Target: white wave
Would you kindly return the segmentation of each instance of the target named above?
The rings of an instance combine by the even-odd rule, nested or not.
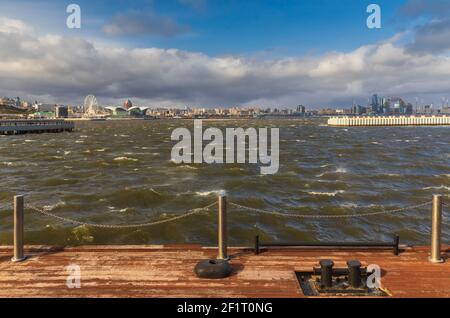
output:
[[[358,204],[352,203],[346,203],[339,205],[344,208],[353,209],[358,208],[359,206]]]
[[[318,192],[312,191],[306,192],[311,195],[324,196],[329,196],[333,197],[339,194],[341,194],[345,192],[344,190],[336,190],[338,191],[330,192]]]
[[[178,168],[185,169],[197,170],[198,168],[193,166],[187,165],[180,165],[182,166],[178,166]]]
[[[325,176],[326,174],[337,173],[347,173],[347,169],[345,168],[339,167],[334,171],[329,171],[321,173],[316,175],[316,177],[320,177],[318,178]]]
[[[52,205],[47,205],[43,206],[43,210],[49,212],[54,210],[59,207],[62,207],[66,205],[66,202],[62,201],[60,201]]]
[[[450,191],[450,187],[448,186],[440,185],[442,186],[437,187],[439,186],[433,186],[422,188],[425,190],[443,190]]]
[[[0,164],[6,166],[10,167],[18,165],[16,164],[18,163],[10,162],[1,162]]]
[[[201,196],[209,196],[215,194],[213,195],[217,195],[216,196],[221,194],[225,192],[225,190],[213,190],[211,191],[200,191],[195,193],[196,195]]]
[[[129,161],[135,162],[139,161],[138,159],[127,157],[116,157],[118,158],[114,158],[114,161],[122,162]]]

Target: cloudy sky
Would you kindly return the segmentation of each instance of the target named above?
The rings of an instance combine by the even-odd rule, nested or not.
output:
[[[125,99],[132,99],[135,104],[150,105],[230,106],[239,105],[278,106],[293,107],[300,104],[316,107],[332,106],[336,107],[349,106],[354,101],[364,105],[373,92],[383,96],[401,96],[411,102],[442,104],[450,95],[450,1],[446,0],[163,0],[96,0],[55,1],[51,0],[0,0],[0,95],[56,103],[80,104],[87,94],[95,94],[102,104],[120,104]],[[368,29],[366,7],[372,3],[380,4],[382,11],[382,29]],[[76,2],[81,8],[81,29],[67,29],[66,6]]]

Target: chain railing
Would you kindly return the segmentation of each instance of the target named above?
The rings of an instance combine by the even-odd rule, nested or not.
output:
[[[417,205],[410,206],[403,208],[399,208],[390,210],[386,210],[375,212],[362,213],[354,214],[336,214],[330,215],[314,214],[301,214],[285,213],[273,211],[264,210],[250,207],[231,202],[230,201],[230,205],[235,207],[241,209],[262,214],[267,214],[276,216],[309,219],[325,219],[348,218],[364,217],[385,214],[390,214],[399,213],[412,210],[426,206],[432,203],[432,201],[428,201]]]
[[[25,204],[24,196],[14,196],[14,254],[13,261],[21,261],[27,258],[23,254],[24,222],[24,212],[26,208],[36,213],[65,222],[82,226],[107,229],[119,229],[142,228],[163,224],[175,221],[207,211],[217,203],[214,202],[204,207],[189,210],[185,213],[162,219],[148,221],[136,224],[100,224],[78,220],[58,215],[42,209],[38,208],[31,204]],[[265,214],[283,217],[289,217],[305,219],[329,219],[366,217],[378,215],[396,214],[417,209],[431,204],[432,210],[432,248],[433,252],[430,261],[435,262],[440,262],[440,246],[442,217],[443,207],[449,207],[444,201],[442,195],[434,195],[433,200],[407,207],[385,210],[383,206],[379,206],[384,210],[375,212],[344,214],[304,214],[284,213],[276,211],[271,211],[247,206],[233,202],[227,203],[232,207],[256,213]],[[219,259],[227,259],[227,204],[226,195],[221,194],[218,199],[218,218]]]
[[[78,225],[83,226],[87,226],[96,228],[111,229],[119,229],[140,228],[153,226],[162,224],[167,223],[178,220],[191,216],[210,209],[212,206],[216,205],[216,201],[204,207],[189,210],[182,214],[171,217],[166,219],[151,221],[147,221],[143,223],[135,224],[127,224],[123,225],[115,224],[99,224],[87,222],[82,221],[60,216],[38,208],[32,205],[27,204],[26,207],[34,212],[50,217],[57,219],[64,222]]]

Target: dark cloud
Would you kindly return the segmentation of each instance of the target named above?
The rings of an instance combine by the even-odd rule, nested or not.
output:
[[[145,105],[187,105],[208,107],[242,105],[267,106],[294,106],[302,103],[313,106],[340,105],[347,100],[349,105],[352,100],[363,101],[374,92],[387,96],[400,96],[413,101],[415,97],[439,99],[447,94],[450,83],[450,59],[446,56],[413,54],[404,48],[389,42],[365,46],[350,52],[338,52],[316,57],[275,58],[262,60],[249,57],[231,56],[213,57],[200,53],[172,49],[144,48],[128,49],[113,46],[107,47],[79,38],[49,35],[41,36],[28,32],[17,32],[17,21],[9,21],[0,25],[0,49],[0,96],[21,96],[25,99],[66,103],[81,102],[87,94],[96,94],[102,104],[118,104],[120,100],[131,98]]]
[[[413,42],[407,46],[408,51],[413,52],[424,54],[427,53],[442,53],[450,50],[450,18],[445,20],[437,21],[433,21],[427,24],[417,27],[415,31],[415,38]]]
[[[437,54],[444,53],[450,49],[450,0],[409,0],[405,5],[400,8],[400,16],[408,20],[408,24],[415,23],[416,27],[413,29],[414,33],[414,37],[411,43],[405,47],[410,53],[425,54]]]
[[[181,34],[186,33],[190,31],[190,27],[186,25],[181,25],[171,18],[157,15],[153,12],[145,12],[131,11],[116,16],[109,22],[103,26],[103,32],[111,36],[149,35],[154,35],[168,37],[172,37]]]
[[[405,16],[410,17],[420,17],[425,15],[429,16],[438,17],[448,17],[450,13],[450,0],[409,0],[405,5],[400,8],[400,13]]]

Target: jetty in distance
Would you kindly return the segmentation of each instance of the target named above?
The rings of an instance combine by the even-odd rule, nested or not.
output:
[[[74,131],[74,122],[70,121],[62,120],[54,120],[48,119],[44,120],[38,119],[34,120],[20,119],[18,120],[0,120],[0,135],[11,135],[31,133],[46,133],[55,132]]]
[[[331,126],[437,126],[450,125],[450,115],[436,116],[437,115],[429,116],[422,116],[353,116],[355,117],[348,116],[336,117],[332,117],[328,119],[328,125]]]

